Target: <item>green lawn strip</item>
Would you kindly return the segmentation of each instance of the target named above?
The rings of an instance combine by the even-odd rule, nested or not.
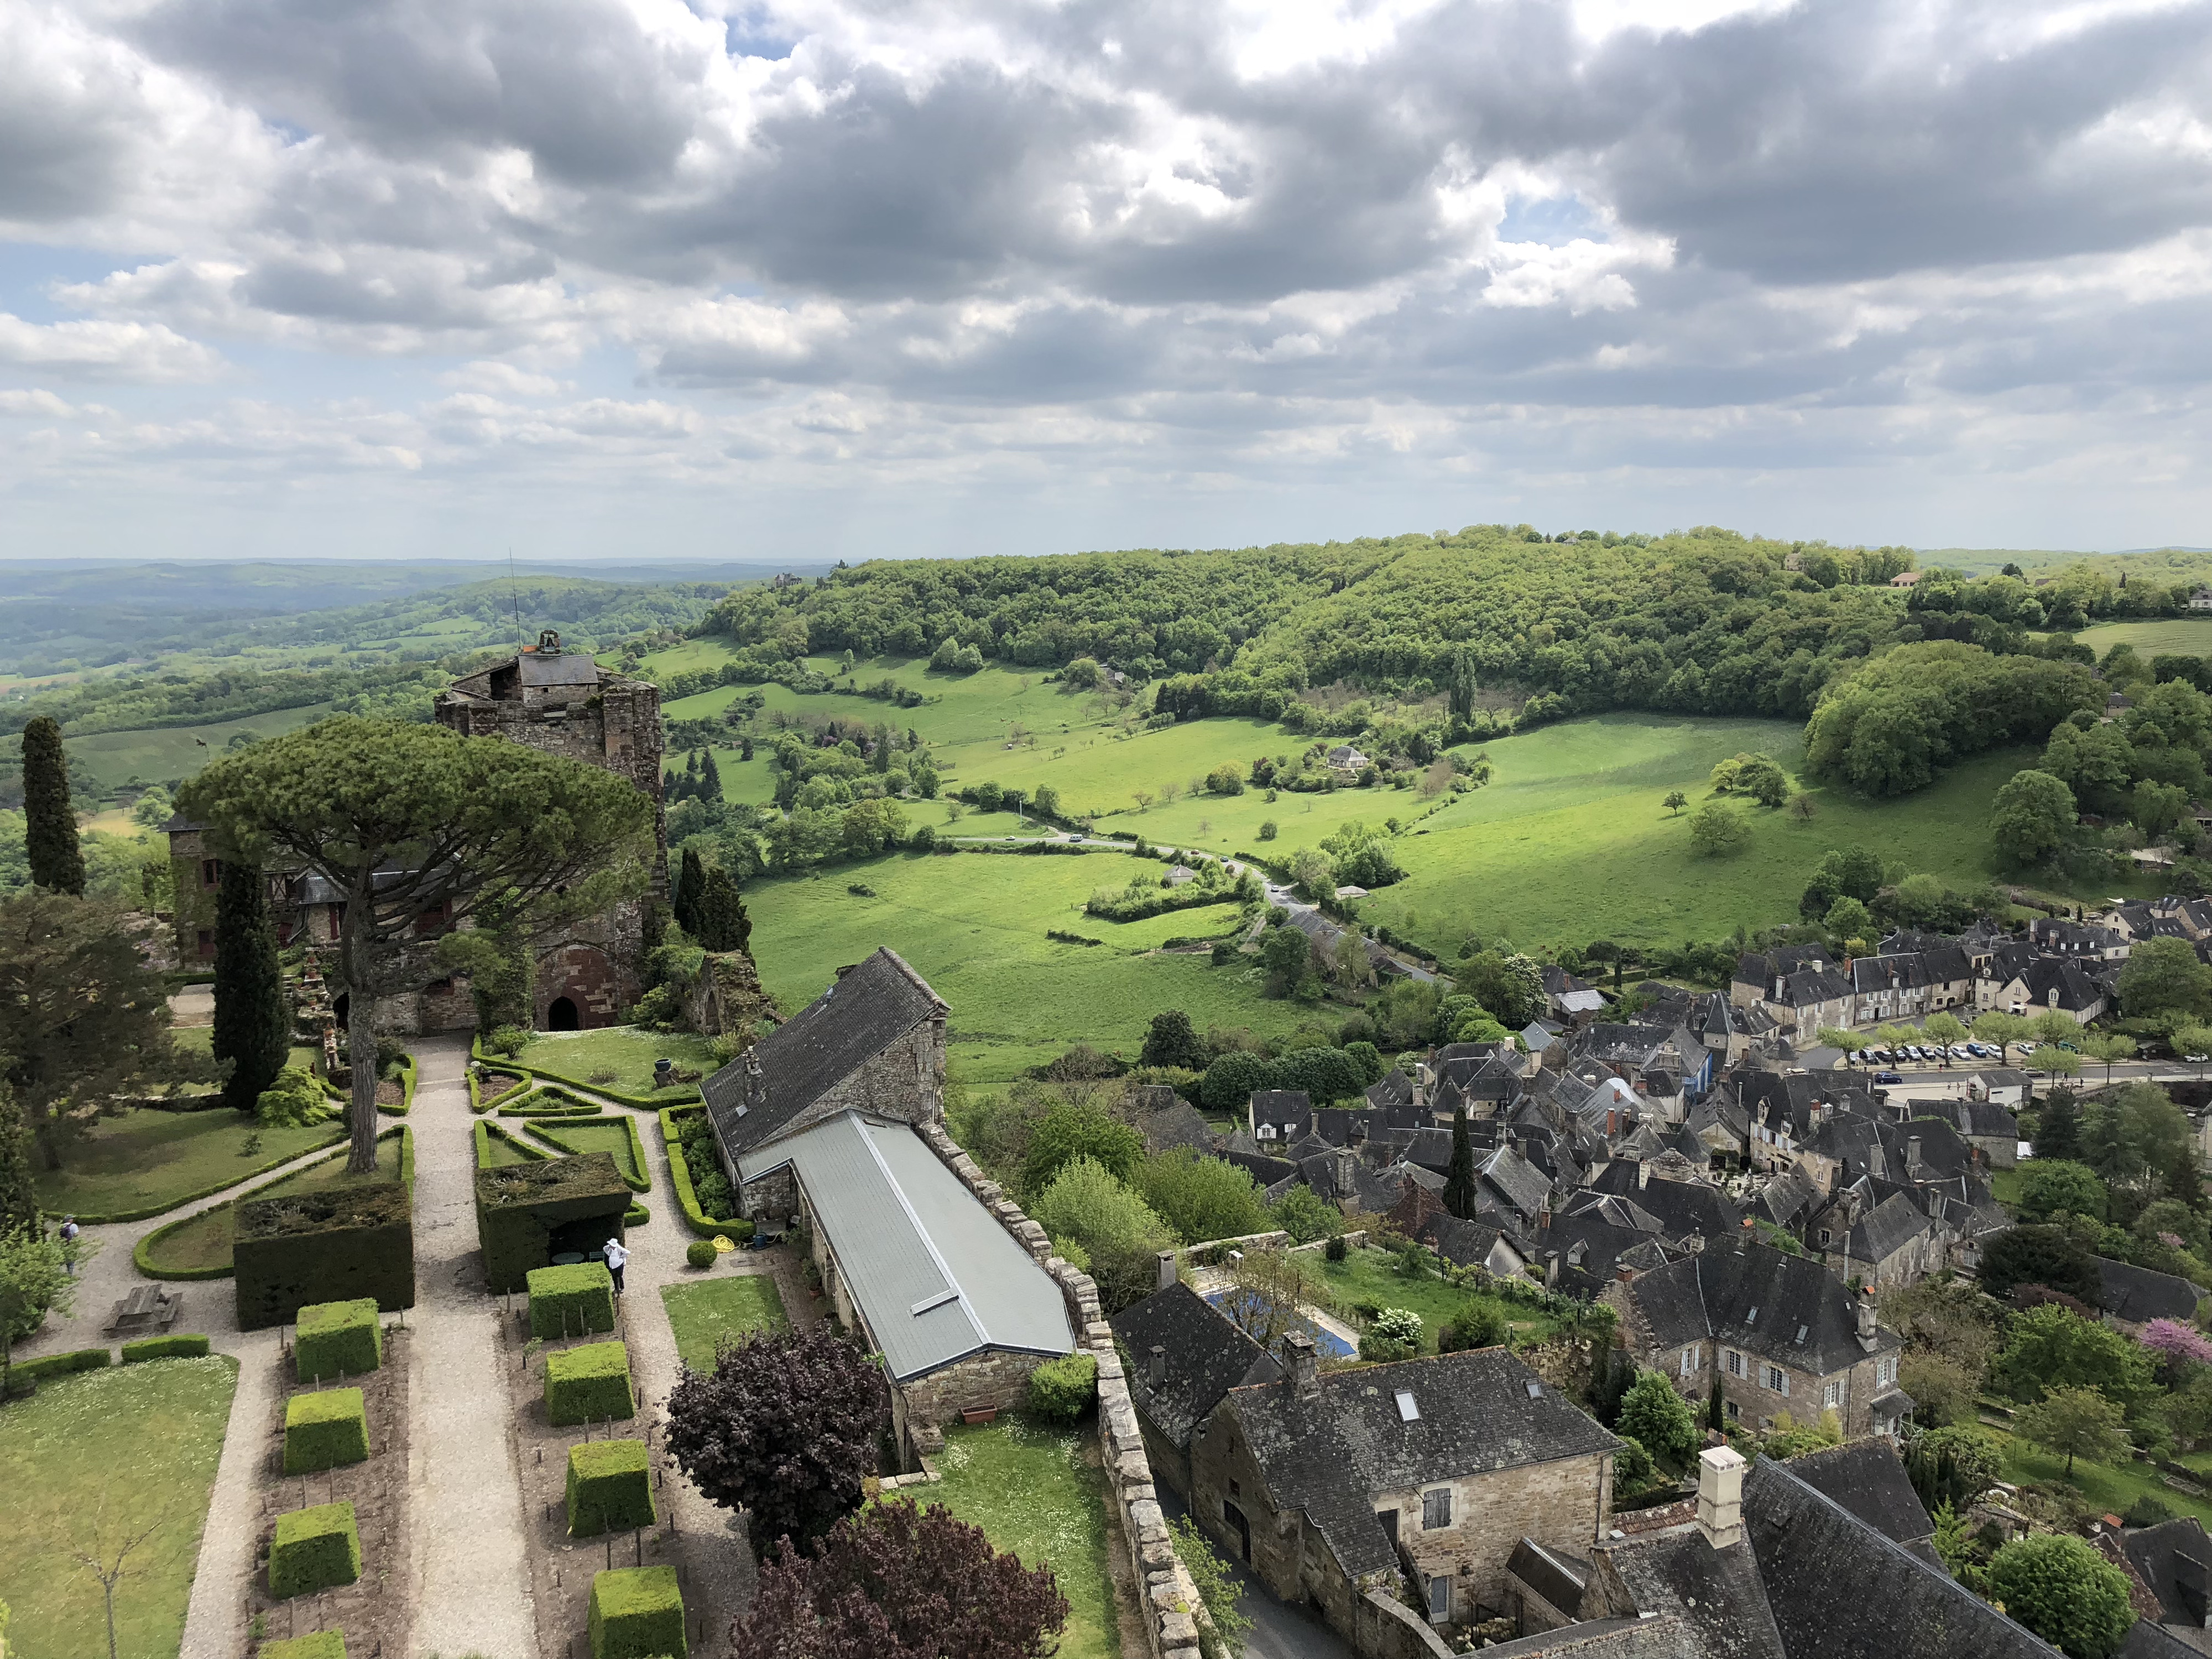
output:
[[[657,1106],[697,1092],[693,1084],[655,1091],[653,1083],[653,1063],[657,1059],[668,1058],[678,1066],[709,1073],[716,1066],[707,1040],[687,1033],[661,1034],[628,1025],[570,1033],[539,1033],[511,1062],[484,1055],[486,1060],[554,1081]],[[592,1073],[611,1071],[616,1074],[613,1082],[598,1085],[590,1080]]]
[[[41,1207],[52,1215],[75,1214],[82,1224],[143,1219],[242,1182],[343,1137],[343,1128],[332,1122],[289,1129],[264,1127],[238,1113],[220,1108],[200,1112],[178,1113],[141,1109],[98,1121],[88,1135],[65,1150],[64,1170],[39,1172],[37,1188]],[[249,1162],[240,1155],[249,1136],[259,1135],[259,1149]]]
[[[1529,1308],[1451,1285],[1438,1279],[1409,1279],[1395,1272],[1396,1257],[1376,1249],[1356,1248],[1348,1251],[1343,1262],[1329,1262],[1316,1254],[1310,1258],[1319,1264],[1332,1299],[1347,1314],[1362,1304],[1410,1310],[1423,1319],[1422,1352],[1436,1352],[1437,1334],[1444,1325],[1471,1307],[1489,1306],[1501,1313],[1517,1331],[1547,1339],[1559,1328],[1559,1321]]]
[[[2070,1481],[2064,1473],[2064,1460],[1999,1431],[1991,1430],[2002,1439],[2003,1457],[2001,1478],[2009,1483],[2033,1482],[2054,1486],[2070,1485],[2106,1513],[2123,1515],[2141,1497],[2151,1495],[2178,1515],[2192,1515],[2212,1527],[2212,1499],[2193,1497],[2166,1484],[2150,1466],[2132,1462],[2124,1465],[2094,1464],[2076,1459]]]
[[[1059,1650],[1063,1659],[1115,1659],[1121,1650],[1108,1553],[1107,1498],[1101,1473],[1081,1462],[1082,1438],[1072,1431],[1050,1432],[1015,1416],[981,1428],[949,1427],[945,1450],[932,1460],[943,1476],[940,1482],[903,1493],[924,1507],[941,1502],[957,1516],[981,1528],[996,1548],[1016,1554],[1025,1567],[1049,1565],[1071,1608]]]
[[[650,1175],[635,1118],[602,1116],[592,1118],[565,1118],[528,1122],[524,1133],[562,1152],[573,1155],[602,1151],[611,1152],[633,1191],[642,1193],[651,1190]]]
[[[1990,1176],[1994,1199],[2011,1212],[2016,1212],[2020,1202],[2022,1173],[2018,1168],[1992,1170]]]
[[[95,1534],[104,1530],[113,1545],[150,1518],[161,1518],[161,1530],[128,1559],[116,1594],[118,1651],[131,1656],[173,1656],[179,1651],[205,1514],[230,1411],[238,1362],[219,1356],[151,1362],[45,1382],[35,1396],[0,1410],[0,1595],[11,1610],[9,1650],[31,1656],[104,1654],[107,1650],[101,1590],[76,1555],[95,1553]]]
[[[356,1178],[346,1170],[347,1152],[340,1151],[302,1170],[254,1188],[236,1199],[155,1231],[139,1242],[133,1253],[134,1265],[146,1276],[173,1280],[227,1277],[232,1270],[236,1202],[331,1189],[364,1180],[383,1181],[408,1180],[412,1175],[409,1132],[401,1127],[384,1130],[380,1137],[377,1170],[374,1176]]]
[[[477,1168],[495,1168],[547,1159],[553,1154],[528,1144],[503,1125],[478,1119],[473,1127]]]
[[[788,1322],[775,1280],[767,1274],[737,1274],[715,1268],[696,1279],[661,1286],[660,1292],[683,1364],[694,1370],[711,1370],[721,1338]]]

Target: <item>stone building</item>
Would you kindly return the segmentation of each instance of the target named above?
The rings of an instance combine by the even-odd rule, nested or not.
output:
[[[615,772],[648,794],[655,806],[650,897],[621,902],[597,915],[566,925],[554,936],[536,940],[535,1014],[539,1030],[589,1029],[614,1024],[641,992],[646,904],[666,896],[666,828],[662,777],[664,744],[658,687],[599,666],[589,652],[564,652],[556,632],[549,629],[514,657],[453,682],[434,705],[437,722],[466,737],[499,737]]]
[[[1607,1288],[1601,1297],[1620,1315],[1622,1340],[1639,1364],[1666,1375],[1692,1401],[1703,1403],[1717,1379],[1728,1414],[1764,1429],[1784,1411],[1800,1423],[1815,1422],[1825,1410],[1836,1410],[1846,1437],[1893,1434],[1914,1403],[1896,1384],[1902,1338],[1876,1322],[1871,1299],[1853,1294],[1822,1262],[1761,1244],[1717,1241],[1699,1253]]]
[[[1622,1443],[1504,1349],[1483,1349],[1322,1374],[1312,1338],[1296,1332],[1287,1338],[1287,1377],[1229,1390],[1190,1440],[1191,1510],[1200,1525],[1283,1600],[1311,1604],[1364,1655],[1407,1652],[1397,1589],[1408,1571],[1421,1589],[1429,1625],[1465,1626],[1492,1616],[1504,1607],[1506,1565],[1522,1538],[1565,1552],[1585,1553],[1605,1535],[1611,1516],[1613,1455]]]
[[[1193,1435],[1231,1389],[1279,1380],[1283,1370],[1257,1341],[1179,1279],[1110,1317],[1112,1330],[1130,1355],[1129,1390],[1152,1467],[1159,1480],[1188,1502],[1191,1493],[1190,1443]]]

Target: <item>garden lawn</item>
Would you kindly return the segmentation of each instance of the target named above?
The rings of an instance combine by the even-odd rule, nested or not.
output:
[[[787,1319],[774,1279],[768,1274],[739,1274],[725,1271],[719,1266],[707,1275],[661,1287],[660,1292],[683,1364],[693,1370],[706,1371],[713,1369],[719,1345],[725,1336],[739,1336],[752,1330],[784,1325]]]
[[[633,1026],[617,1026],[579,1032],[538,1033],[515,1059],[520,1064],[556,1074],[584,1088],[602,1086],[635,1095],[652,1095],[654,1060],[667,1057],[680,1068],[694,1068],[711,1073],[716,1065],[705,1039],[691,1034],[659,1034]],[[588,1079],[603,1070],[615,1073],[613,1079],[595,1086]],[[672,1100],[689,1094],[694,1085],[684,1085],[663,1092]]]
[[[1201,1033],[1210,1025],[1249,1026],[1263,1036],[1288,1035],[1310,1012],[1295,1003],[1265,1000],[1257,966],[1210,967],[1205,957],[1146,955],[1170,935],[1201,935],[1229,926],[1235,912],[1218,905],[1122,925],[1085,916],[1081,907],[1096,888],[1121,889],[1134,873],[1158,878],[1162,864],[1099,851],[1080,856],[964,853],[954,855],[899,854],[805,877],[761,879],[746,889],[754,928],[750,946],[769,988],[788,1014],[804,1007],[833,981],[836,969],[887,945],[899,952],[951,1006],[951,1059],[964,1080],[1004,1080],[1080,1041],[1135,1058],[1152,1016],[1168,1007],[1185,1010]],[[1065,944],[1045,937],[1053,929],[1105,941],[1098,946]],[[873,897],[848,892],[854,882],[872,887]]]
[[[89,1134],[64,1148],[63,1170],[38,1172],[37,1188],[42,1208],[52,1214],[107,1214],[172,1207],[199,1194],[251,1177],[258,1169],[330,1143],[343,1133],[335,1122],[298,1128],[266,1128],[229,1109],[219,1107],[191,1114],[137,1109],[98,1121]],[[259,1148],[250,1155],[242,1151],[249,1136],[259,1134]]]
[[[1407,1309],[1420,1316],[1423,1321],[1422,1352],[1435,1353],[1438,1333],[1445,1324],[1471,1306],[1489,1306],[1502,1313],[1516,1330],[1547,1339],[1559,1328],[1559,1321],[1528,1308],[1455,1287],[1438,1279],[1408,1279],[1395,1272],[1395,1255],[1364,1247],[1348,1249],[1346,1261],[1337,1264],[1316,1255],[1331,1299],[1347,1313],[1362,1304]]]
[[[188,1049],[203,1054],[211,1053],[212,1026],[173,1027],[172,1038],[175,1047],[181,1050]],[[311,1046],[295,1044],[289,1050],[287,1064],[304,1069],[313,1070],[320,1060],[320,1049]]]
[[[46,1381],[34,1396],[0,1409],[0,1599],[11,1608],[8,1650],[37,1659],[106,1652],[102,1590],[76,1555],[96,1553],[102,1534],[112,1547],[153,1519],[161,1522],[149,1542],[127,1559],[116,1595],[117,1650],[132,1659],[166,1659],[179,1650],[203,1526],[228,1421],[238,1370],[234,1359],[214,1357],[156,1361]]]
[[[542,1127],[579,1153],[605,1152],[612,1156],[617,1166],[633,1180],[647,1179],[648,1171],[637,1168],[633,1159],[630,1133],[625,1124],[566,1124],[556,1120],[533,1126]],[[561,1149],[531,1136],[531,1139],[550,1155],[556,1157],[565,1155]],[[518,1127],[513,1120],[507,1127]]]
[[[2157,1498],[2177,1515],[2192,1515],[2212,1528],[2212,1500],[2193,1497],[2165,1485],[2149,1466],[2131,1462],[2123,1465],[2094,1464],[2076,1459],[2070,1484],[2106,1513],[2123,1516],[2136,1499],[2146,1495]],[[2064,1460],[1996,1430],[2004,1451],[2000,1478],[2012,1484],[2031,1481],[2055,1486],[2069,1484],[2064,1474]]]
[[[148,1248],[148,1259],[158,1268],[172,1272],[200,1271],[231,1267],[235,1237],[235,1203],[227,1203],[200,1212]],[[395,1133],[378,1141],[378,1169],[373,1176],[356,1177],[346,1171],[347,1155],[342,1151],[253,1194],[254,1198],[273,1198],[331,1189],[365,1181],[398,1181],[402,1136]]]
[[[947,1427],[945,1450],[935,1459],[942,1482],[907,1494],[923,1506],[941,1502],[957,1517],[981,1528],[997,1550],[1015,1553],[1025,1567],[1050,1565],[1071,1611],[1058,1650],[1062,1659],[1119,1659],[1118,1627],[1108,1555],[1107,1502],[1102,1473],[1082,1462],[1083,1438],[1071,1431],[1051,1431],[1015,1417],[981,1428]]]

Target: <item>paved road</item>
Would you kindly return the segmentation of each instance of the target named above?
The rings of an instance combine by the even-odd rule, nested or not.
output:
[[[1248,1659],[1355,1659],[1353,1649],[1310,1609],[1283,1603],[1240,1563],[1231,1559],[1228,1564],[1231,1573],[1244,1589],[1240,1610],[1255,1622],[1243,1644]],[[1170,1522],[1186,1512],[1184,1504],[1171,1489],[1162,1484],[1158,1489],[1162,1509]]]

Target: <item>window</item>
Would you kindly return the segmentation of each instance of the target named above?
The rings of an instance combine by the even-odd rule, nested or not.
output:
[[[1839,1380],[1831,1380],[1825,1384],[1823,1399],[1824,1407],[1827,1409],[1838,1409],[1842,1403],[1842,1385]]]
[[[1450,1615],[1450,1577],[1440,1575],[1430,1577],[1427,1582],[1428,1616],[1431,1623],[1447,1622]]]
[[[1768,1390],[1786,1395],[1790,1393],[1788,1375],[1780,1368],[1771,1364],[1765,1367],[1765,1384]]]
[[[1452,1519],[1452,1491],[1447,1487],[1425,1492],[1422,1495],[1422,1525],[1425,1531],[1450,1527]]]
[[[1693,1345],[1684,1348],[1680,1357],[1680,1376],[1685,1378],[1692,1377],[1698,1368],[1698,1348]]]
[[[1897,1381],[1898,1362],[1894,1357],[1881,1359],[1877,1364],[1877,1382],[1884,1387],[1893,1384]]]
[[[214,953],[214,942],[211,930],[199,929],[197,934],[197,946],[198,956],[204,959],[212,958]]]
[[[1736,1351],[1729,1351],[1727,1354],[1727,1370],[1730,1376],[1741,1377],[1744,1375],[1743,1354]]]
[[[212,858],[201,860],[201,881],[204,888],[214,888],[219,884],[221,867],[220,860]]]

